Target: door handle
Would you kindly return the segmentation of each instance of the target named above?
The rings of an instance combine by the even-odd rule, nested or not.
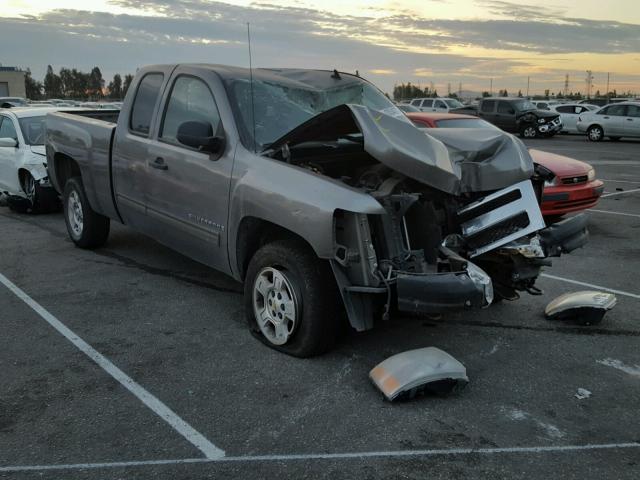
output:
[[[150,166],[156,169],[163,170],[168,170],[168,166],[164,163],[164,159],[161,157],[157,157],[154,161],[150,163]]]
[[[607,116],[602,117],[605,119],[609,119],[611,117]]]
[[[629,121],[633,121],[633,119],[632,118],[628,118],[625,120]]]

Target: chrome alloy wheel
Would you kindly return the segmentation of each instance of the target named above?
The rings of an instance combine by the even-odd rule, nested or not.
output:
[[[83,229],[83,212],[81,202],[78,193],[75,191],[71,191],[67,201],[67,214],[69,222],[69,225],[75,237],[77,238],[81,237]]]
[[[603,133],[602,129],[599,127],[593,127],[588,131],[589,139],[593,141],[598,141],[602,139]]]
[[[297,325],[299,310],[295,292],[291,283],[283,272],[271,267],[266,267],[261,270],[256,277],[253,287],[253,302],[254,316],[263,335],[274,345],[283,345],[290,339]]]
[[[536,127],[532,126],[529,126],[525,128],[523,132],[523,136],[526,138],[533,138],[535,137],[537,133],[536,131]]]

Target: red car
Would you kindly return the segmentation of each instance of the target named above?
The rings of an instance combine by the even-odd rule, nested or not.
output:
[[[529,151],[535,162],[545,167],[555,174],[553,181],[545,184],[541,206],[542,214],[547,217],[559,216],[568,213],[588,209],[595,206],[604,189],[603,182],[595,178],[595,171],[589,164],[567,157],[533,149]],[[482,119],[471,115],[441,113],[411,112],[406,114],[416,126],[423,128],[486,128],[495,129],[498,128]]]

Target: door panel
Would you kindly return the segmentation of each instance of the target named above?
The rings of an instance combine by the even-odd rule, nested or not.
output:
[[[640,137],[640,106],[632,105],[628,105],[627,108],[626,116],[623,121],[623,131],[626,136]]]
[[[600,122],[604,130],[605,136],[621,136],[623,133],[623,125],[626,108],[624,105],[611,105],[604,110],[603,112],[596,115],[596,121]]]
[[[211,154],[181,144],[178,138],[178,131],[187,121],[209,124],[209,136],[224,136],[224,131],[210,85],[217,78],[197,78],[188,67],[179,67],[176,71],[171,89],[164,95],[166,107],[157,135],[149,149],[148,162],[148,180],[146,184],[147,214],[150,231],[154,238],[192,258],[222,271],[229,272],[226,225],[228,210],[228,201],[234,149],[227,144],[225,151],[218,154]]]
[[[147,233],[147,226],[145,185],[148,180],[148,171],[147,160],[149,153],[149,148],[152,143],[151,134],[157,117],[162,93],[168,82],[171,71],[170,67],[161,67],[140,75],[141,79],[136,85],[132,85],[136,93],[130,107],[121,112],[113,148],[113,174],[118,210],[125,223]]]
[[[19,148],[11,147],[0,147],[0,187],[5,190],[15,194],[21,190],[17,172],[17,160],[20,153]],[[16,128],[11,118],[4,116],[0,116],[0,138],[9,138],[18,139]]]

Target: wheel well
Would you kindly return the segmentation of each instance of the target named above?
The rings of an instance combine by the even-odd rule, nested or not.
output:
[[[587,131],[595,127],[597,127],[601,129],[604,133],[604,128],[599,124],[595,123],[588,126]]]
[[[27,170],[22,168],[18,170],[18,175],[19,179],[20,187],[23,188],[25,176],[26,175],[31,173]]]
[[[56,153],[54,156],[54,163],[56,176],[56,180],[61,191],[63,191],[66,183],[68,179],[77,176],[81,176],[81,171],[76,161],[70,157],[60,153]]]
[[[312,252],[314,251],[310,244],[301,236],[283,227],[265,220],[254,217],[244,217],[239,225],[236,244],[236,261],[238,270],[242,279],[244,279],[249,263],[254,254],[264,245],[273,241],[289,238],[297,239],[304,243]]]

